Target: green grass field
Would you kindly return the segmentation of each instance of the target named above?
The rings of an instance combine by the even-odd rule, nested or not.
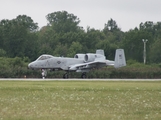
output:
[[[160,120],[161,116],[161,81],[148,82],[144,81],[145,82],[111,81],[0,81],[0,120],[63,120],[111,120],[156,120]]]

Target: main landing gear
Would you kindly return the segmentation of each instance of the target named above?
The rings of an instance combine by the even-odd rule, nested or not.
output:
[[[65,73],[63,76],[64,79],[68,79],[68,73]]]
[[[86,73],[84,73],[86,72],[82,73],[81,78],[84,79],[86,78]]]
[[[66,72],[63,76],[64,79],[68,79],[69,77],[68,72]],[[84,72],[81,74],[81,78],[84,79],[86,78],[86,72]]]

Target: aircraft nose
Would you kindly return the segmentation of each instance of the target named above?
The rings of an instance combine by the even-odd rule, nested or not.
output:
[[[32,68],[33,67],[31,63],[29,63],[28,66],[28,68]]]

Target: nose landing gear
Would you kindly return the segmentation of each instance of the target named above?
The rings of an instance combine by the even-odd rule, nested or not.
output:
[[[45,78],[47,75],[47,71],[45,69],[41,69],[42,73],[42,79],[46,79]]]
[[[82,73],[81,78],[84,79],[86,78],[86,73],[84,73],[86,72]]]

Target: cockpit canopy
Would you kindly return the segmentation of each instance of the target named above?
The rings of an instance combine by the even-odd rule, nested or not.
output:
[[[37,60],[43,60],[51,58],[53,58],[53,56],[52,55],[48,55],[44,54],[45,55],[41,55]]]

